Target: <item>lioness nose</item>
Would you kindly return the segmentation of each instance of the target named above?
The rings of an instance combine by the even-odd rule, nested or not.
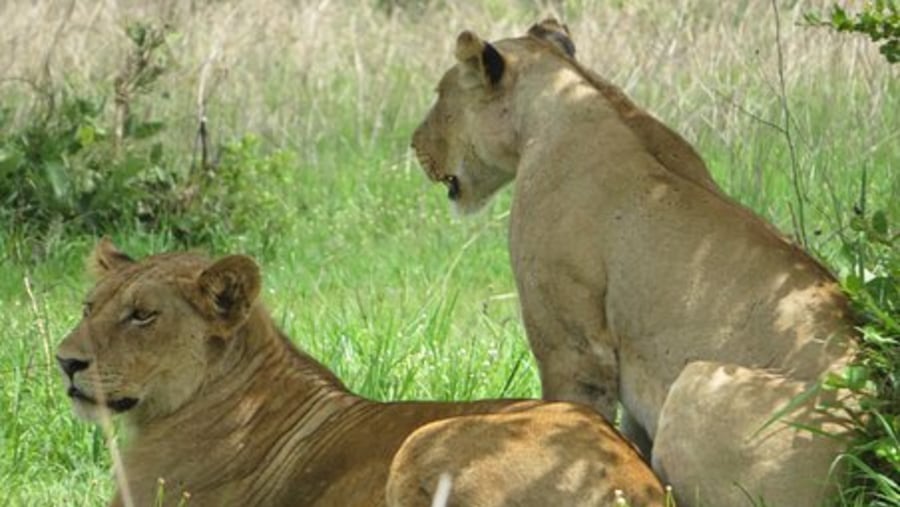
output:
[[[71,377],[77,372],[85,369],[89,366],[89,362],[76,359],[68,359],[57,356],[56,358],[62,369],[67,375]]]

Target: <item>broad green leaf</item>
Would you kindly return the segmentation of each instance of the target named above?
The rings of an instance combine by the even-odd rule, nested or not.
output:
[[[76,133],[76,138],[82,147],[87,147],[95,143],[96,136],[96,132],[93,126],[85,124],[79,127]]]
[[[844,377],[846,380],[846,384],[849,389],[859,391],[865,387],[870,378],[870,373],[868,368],[862,365],[851,365],[846,368],[844,372]]]
[[[844,281],[844,287],[849,291],[853,293],[859,292],[863,287],[863,283],[861,279],[856,275],[851,274],[846,277]]]
[[[14,171],[19,167],[25,157],[20,150],[13,146],[7,146],[0,149],[0,178]]]
[[[60,161],[52,160],[46,161],[43,165],[43,169],[52,189],[54,197],[59,201],[65,200],[69,196],[70,188],[70,182],[67,174],[65,165]]]

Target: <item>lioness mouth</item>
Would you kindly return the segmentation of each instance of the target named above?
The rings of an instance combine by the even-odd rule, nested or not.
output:
[[[420,164],[424,169],[429,178],[433,181],[439,181],[445,184],[448,189],[448,199],[455,200],[459,197],[460,191],[459,179],[453,175],[444,175],[437,167],[437,165],[431,157],[426,153],[417,149],[414,142],[412,146]]]
[[[460,191],[459,181],[457,177],[452,175],[447,175],[443,180],[448,189],[448,193],[447,195],[450,200],[455,200],[459,197]]]
[[[107,407],[115,412],[119,413],[124,412],[134,407],[138,402],[138,400],[134,398],[126,397],[121,399],[111,400],[106,403]],[[97,401],[74,386],[70,386],[67,391],[67,395],[71,398],[84,402],[97,405]]]

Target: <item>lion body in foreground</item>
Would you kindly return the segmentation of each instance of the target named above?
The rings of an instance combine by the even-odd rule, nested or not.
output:
[[[847,301],[827,270],[721,191],[690,144],[634,104],[618,89],[577,63],[567,30],[552,19],[534,26],[526,36],[487,43],[468,30],[457,37],[456,64],[440,79],[437,101],[413,136],[412,146],[430,179],[447,184],[453,205],[464,213],[478,210],[505,184],[515,179],[509,234],[509,247],[527,335],[540,369],[544,398],[589,403],[611,420],[621,401],[623,432],[652,455],[653,466],[684,506],[731,507],[762,496],[770,507],[810,507],[820,504],[834,492],[828,475],[848,433],[829,415],[813,410],[826,394],[811,395],[777,422],[770,421],[802,393],[808,395],[823,375],[844,367],[855,348]],[[836,440],[795,428],[790,421],[835,434]]]
[[[591,409],[576,404],[502,400],[461,403],[414,402],[377,403],[352,395],[329,370],[296,348],[278,330],[257,297],[261,285],[258,267],[248,256],[229,256],[213,263],[195,254],[160,254],[135,262],[104,240],[95,250],[92,260],[99,281],[86,300],[84,318],[59,346],[57,357],[76,411],[82,418],[102,422],[118,412],[131,436],[122,456],[114,505],[154,506],[158,489],[164,490],[164,505],[175,505],[188,494],[188,506],[428,506],[442,472],[451,475],[449,505],[483,506],[612,505],[618,488],[633,506],[663,506],[663,487],[633,447]]]

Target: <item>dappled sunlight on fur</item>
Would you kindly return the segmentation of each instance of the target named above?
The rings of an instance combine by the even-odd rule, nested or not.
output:
[[[745,497],[763,495],[771,505],[814,506],[831,497],[835,482],[827,480],[849,432],[840,425],[828,425],[834,439],[784,424],[795,419],[804,425],[815,422],[811,412],[820,398],[802,398],[795,408],[788,404],[829,373],[841,371],[855,352],[855,334],[847,300],[826,268],[760,218],[725,194],[712,178],[700,156],[685,139],[638,106],[618,88],[574,59],[567,29],[550,19],[523,37],[488,42],[467,31],[457,37],[456,64],[441,77],[436,101],[412,137],[412,145],[432,181],[458,181],[458,192],[451,196],[454,207],[476,208],[497,191],[501,177],[515,178],[508,242],[526,330],[540,370],[544,398],[585,402],[612,419],[620,400],[626,412],[624,430],[650,454],[657,471],[673,485],[682,505],[692,506],[695,492],[706,506],[737,506]],[[776,431],[752,439],[761,424],[789,406]],[[707,386],[704,364],[718,372],[742,372]]]

